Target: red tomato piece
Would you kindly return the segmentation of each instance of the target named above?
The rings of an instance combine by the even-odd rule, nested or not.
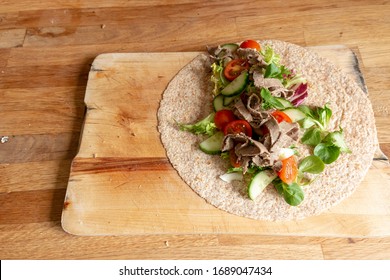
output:
[[[239,167],[241,166],[239,160],[238,162],[238,157],[235,152],[235,149],[234,148],[230,150],[229,153],[230,164],[234,167]]]
[[[236,78],[245,70],[249,69],[249,65],[247,61],[243,59],[234,59],[227,64],[224,69],[224,76],[230,81],[234,80]]]
[[[214,118],[214,122],[216,126],[219,130],[224,131],[225,126],[229,123],[235,120],[236,120],[236,116],[234,115],[233,111],[226,109],[222,109],[224,110],[217,111],[215,114]]]
[[[238,119],[240,120],[235,120],[227,124],[224,129],[224,133],[225,135],[230,134],[234,134],[243,133],[247,135],[248,137],[252,137],[252,128],[248,122],[244,120]]]
[[[290,184],[294,182],[297,176],[298,172],[298,164],[295,156],[292,156],[283,160],[282,161],[282,167],[280,171],[278,173],[279,178],[284,182],[287,184]]]
[[[241,49],[242,48],[249,48],[256,49],[258,51],[262,50],[261,49],[261,48],[260,44],[256,41],[252,40],[246,40],[244,41],[240,44]]]
[[[290,117],[288,115],[281,111],[275,110],[277,111],[275,111],[271,113],[274,118],[279,122],[277,123],[282,123],[280,122],[285,121],[289,123],[292,123],[292,121]]]

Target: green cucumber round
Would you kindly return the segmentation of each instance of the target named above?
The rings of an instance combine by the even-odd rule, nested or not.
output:
[[[214,109],[216,112],[224,109],[228,109],[227,105],[226,107],[225,104],[225,97],[222,95],[220,94],[215,97],[214,97],[213,101],[213,105]]]
[[[226,106],[230,105],[232,103],[238,98],[239,98],[239,95],[236,95],[232,96],[224,96],[223,101],[223,105]]]
[[[224,103],[223,105],[224,96],[220,94],[215,97],[214,97],[213,101],[213,105],[214,109],[216,112],[221,110],[224,109]]]
[[[254,176],[249,184],[248,189],[248,194],[250,199],[255,200],[256,198],[277,176],[273,171],[267,170],[263,170],[265,171],[261,171]]]
[[[221,151],[224,135],[220,130],[213,135],[200,143],[199,146],[202,151],[208,154],[219,154]]]
[[[239,47],[239,45],[234,43],[229,43],[221,45],[221,48],[230,50],[231,52],[235,52]]]
[[[289,108],[293,107],[292,103],[284,98],[279,97],[275,97],[275,99],[279,101],[285,108]]]
[[[297,122],[305,118],[306,118],[306,114],[304,113],[300,110],[296,108],[289,108],[282,111],[289,116],[292,121],[293,122]]]
[[[243,71],[240,75],[227,85],[221,92],[222,95],[227,96],[232,96],[240,94],[246,87],[249,78],[249,74],[248,71]]]

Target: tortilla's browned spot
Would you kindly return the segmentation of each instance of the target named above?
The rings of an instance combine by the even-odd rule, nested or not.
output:
[[[220,175],[226,172],[228,164],[218,156],[210,156],[200,151],[198,145],[202,137],[178,130],[176,122],[187,123],[192,123],[207,115],[212,111],[211,104],[210,62],[206,53],[198,56],[175,76],[168,85],[164,93],[158,113],[158,128],[161,134],[161,139],[171,163],[181,177],[191,188],[208,202],[217,207],[230,213],[259,220],[287,220],[300,219],[310,216],[319,214],[335,205],[352,194],[359,185],[370,167],[375,150],[378,145],[373,110],[368,98],[355,82],[329,61],[304,48],[285,42],[269,40],[259,42],[263,45],[269,44],[281,55],[282,63],[300,73],[306,78],[309,84],[309,97],[305,103],[322,107],[327,102],[334,113],[329,126],[329,130],[337,130],[341,124],[344,131],[345,140],[353,154],[343,154],[336,162],[329,165],[317,180],[309,186],[303,187],[305,194],[305,200],[297,207],[289,206],[272,186],[267,187],[255,201],[249,200],[246,184],[239,182],[228,184],[219,179]],[[299,146],[302,157],[309,153],[308,147]]]

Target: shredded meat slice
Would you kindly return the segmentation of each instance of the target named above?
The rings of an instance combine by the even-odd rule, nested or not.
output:
[[[226,151],[234,149],[241,167],[243,168],[243,173],[246,173],[251,163],[261,167],[266,166],[272,165],[270,153],[269,151],[261,142],[254,140],[242,133],[237,134],[229,134],[224,137],[222,151]]]
[[[264,124],[269,131],[270,143],[271,148],[276,142],[279,138],[280,134],[279,124],[278,123],[274,117],[272,117]]]
[[[261,134],[261,129],[259,128],[271,118],[269,112],[261,110],[261,101],[260,97],[256,94],[253,94],[249,96],[247,103],[247,108],[248,112],[252,115],[252,120],[250,123],[253,129],[257,134]]]
[[[267,65],[264,60],[260,53],[257,50],[249,48],[238,48],[237,51],[238,56],[241,58],[245,59],[250,63],[248,64],[254,65],[265,66]]]
[[[253,79],[255,87],[259,89],[264,88],[283,88],[283,84],[282,83],[279,79],[273,78],[265,78],[261,72],[256,71],[254,72],[253,73]]]
[[[226,57],[235,58],[236,56],[230,49],[221,47],[222,46],[219,46],[215,47],[207,47],[208,52],[212,58],[218,60],[226,58]]]
[[[281,122],[279,125],[280,131],[285,134],[291,138],[295,141],[297,141],[299,137],[299,125],[296,123]]]
[[[278,134],[279,134],[277,138],[274,142],[270,142],[273,140],[272,137],[275,137],[276,133],[274,133],[274,136],[270,136],[273,134],[269,133],[271,140],[267,143],[265,143],[271,154],[271,158],[276,161],[278,157],[280,152],[280,149],[283,148],[289,147],[296,143],[298,139],[299,129],[299,125],[296,123],[292,123],[282,122],[277,124],[278,126]]]
[[[246,107],[242,101],[240,97],[237,102],[234,105],[235,110],[234,111],[235,115],[236,115],[240,118],[244,119],[249,122],[249,123],[253,121],[253,118],[251,114]]]
[[[253,76],[254,86],[259,89],[266,88],[270,91],[271,95],[278,97],[288,98],[292,96],[294,92],[285,88],[280,80],[275,78],[265,78],[261,72],[257,71],[253,71]]]

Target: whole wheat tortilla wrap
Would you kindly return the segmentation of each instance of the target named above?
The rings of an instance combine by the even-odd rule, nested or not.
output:
[[[158,112],[158,128],[169,160],[180,176],[197,194],[216,207],[236,215],[261,220],[288,220],[299,219],[319,214],[337,204],[351,195],[363,180],[370,166],[378,144],[374,116],[371,104],[367,96],[355,82],[329,61],[302,47],[282,41],[268,40],[259,42],[263,45],[269,44],[280,55],[282,64],[302,74],[308,82],[309,96],[305,101],[305,105],[324,106],[327,102],[333,113],[328,129],[332,131],[342,126],[345,140],[352,153],[342,153],[338,160],[327,166],[318,179],[309,185],[302,187],[306,197],[299,206],[289,206],[271,184],[254,200],[249,199],[247,192],[247,183],[236,181],[227,184],[218,177],[226,172],[229,163],[218,155],[207,155],[199,149],[199,143],[206,137],[179,130],[177,123],[195,123],[209,114],[212,110],[212,88],[210,67],[211,61],[207,53],[201,54],[183,68],[169,83],[163,95]]]

